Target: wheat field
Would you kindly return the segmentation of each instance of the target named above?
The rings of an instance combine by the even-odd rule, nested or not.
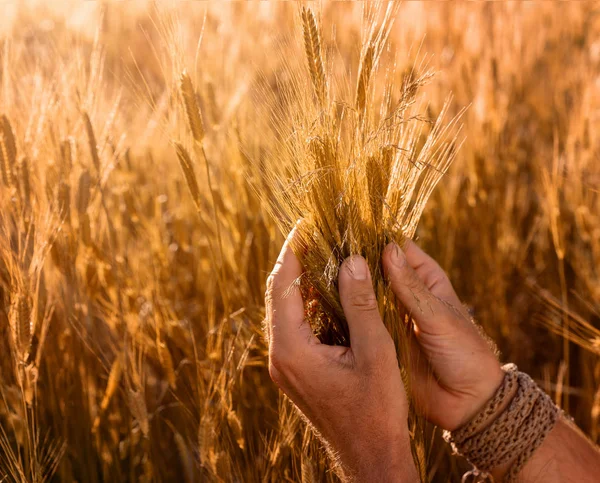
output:
[[[468,3],[252,2],[22,1],[0,4],[0,481],[153,481],[296,482],[339,481],[319,442],[269,378],[263,330],[265,282],[288,230],[301,218],[308,283],[326,296],[327,311],[316,308],[312,328],[326,342],[346,344],[347,332],[332,285],[340,261],[350,253],[363,253],[374,267],[387,241],[413,238],[443,266],[471,313],[495,342],[502,360],[514,362],[538,381],[596,443],[600,443],[600,6],[595,2]],[[464,462],[450,456],[437,430],[415,416],[413,452],[425,481],[459,481]],[[379,304],[401,355],[403,337],[388,303]]]

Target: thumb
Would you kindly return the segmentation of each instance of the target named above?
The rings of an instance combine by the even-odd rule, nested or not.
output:
[[[393,292],[416,323],[418,330],[425,333],[440,335],[448,333],[456,317],[451,306],[434,295],[425,284],[414,269],[410,265],[405,254],[397,244],[391,243],[385,249],[383,255],[383,267]]]
[[[346,317],[350,333],[351,346],[353,354],[359,359],[368,359],[381,350],[381,344],[387,340],[391,343],[391,338],[381,319],[369,269],[366,260],[357,254],[346,259],[341,266],[338,283],[341,303]]]

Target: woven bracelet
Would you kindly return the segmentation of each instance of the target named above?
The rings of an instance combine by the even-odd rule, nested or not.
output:
[[[512,461],[503,481],[509,483],[515,482],[518,474],[555,425],[560,412],[549,396],[541,390],[527,374],[519,372],[514,364],[508,364],[502,367],[505,374],[502,383],[494,395],[480,411],[468,423],[454,431],[444,431],[444,439],[450,443],[455,453],[462,455],[473,465],[473,470],[463,476],[463,482],[470,476],[477,481],[493,480],[489,472]],[[502,407],[506,408],[499,412]]]

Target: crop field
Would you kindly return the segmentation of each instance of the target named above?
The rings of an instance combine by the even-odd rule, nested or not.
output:
[[[265,284],[287,233],[300,220],[305,281],[315,294],[311,324],[322,341],[346,345],[348,335],[334,285],[343,257],[360,252],[377,273],[377,294],[387,291],[377,262],[386,243],[412,238],[441,264],[474,318],[496,344],[501,360],[513,362],[533,377],[596,443],[600,441],[600,4],[596,2],[184,2],[25,0],[0,3],[0,482],[139,482],[332,482],[340,479],[312,430],[269,378],[266,341],[263,332]],[[451,456],[438,430],[414,416],[413,453],[424,480],[458,482],[465,463]],[[402,357],[403,329],[383,317]]]

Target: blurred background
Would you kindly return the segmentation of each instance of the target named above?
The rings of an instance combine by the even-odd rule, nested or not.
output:
[[[0,131],[0,481],[336,481],[321,449],[269,379],[262,333],[264,283],[284,239],[257,192],[280,134],[266,114],[294,72],[306,75],[298,4],[290,2],[39,2],[26,0],[0,4]],[[436,116],[451,93],[453,114],[465,107],[462,150],[430,198],[417,231],[417,240],[448,272],[457,292],[498,347],[501,361],[512,361],[537,380],[597,444],[600,426],[600,4],[596,2],[416,3],[401,4],[380,71],[393,81],[425,57],[436,74],[425,90],[428,116]],[[364,3],[310,2],[322,30],[324,53],[331,70],[355,85],[364,33]],[[195,205],[178,162],[172,142],[190,142],[177,82],[185,69],[192,79],[204,121],[206,162],[195,167],[200,193]],[[463,463],[451,459],[436,433],[427,465],[433,481],[459,481]]]

